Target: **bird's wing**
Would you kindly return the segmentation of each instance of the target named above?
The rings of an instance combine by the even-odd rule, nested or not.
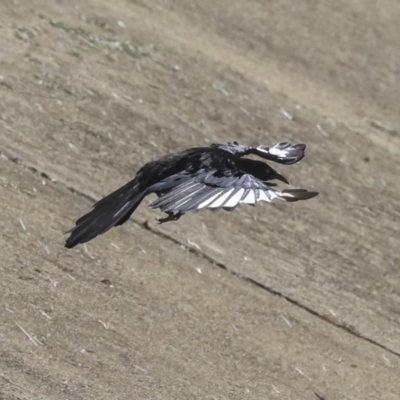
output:
[[[317,192],[312,192],[302,189],[290,189],[280,192],[272,188],[272,185],[255,178],[249,174],[243,174],[239,176],[222,175],[215,170],[202,173],[176,186],[151,203],[149,207],[158,208],[165,212],[178,212],[182,213],[191,212],[197,212],[207,208],[212,209],[222,208],[228,210],[232,210],[242,203],[250,204],[254,206],[260,201],[265,201],[270,202],[276,198],[291,202],[308,199],[317,195]]]
[[[265,159],[282,164],[293,164],[304,158],[306,146],[305,144],[292,144],[288,142],[280,142],[270,147],[270,146],[261,145],[255,148],[243,145],[236,142],[231,143],[230,142],[223,144],[214,144],[210,147],[227,152],[236,156],[241,157],[246,155],[253,154]]]
[[[299,161],[304,158],[304,154],[306,146],[305,144],[297,144],[293,145],[287,142],[278,143],[271,147],[261,145],[256,148],[250,148],[247,153],[256,155],[265,159],[273,161],[282,164],[293,164]]]

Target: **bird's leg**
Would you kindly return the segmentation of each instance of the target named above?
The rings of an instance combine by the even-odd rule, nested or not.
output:
[[[168,217],[164,218],[156,219],[158,224],[161,224],[170,221],[176,221],[185,213],[178,212],[175,214],[172,212],[166,212],[168,215]]]

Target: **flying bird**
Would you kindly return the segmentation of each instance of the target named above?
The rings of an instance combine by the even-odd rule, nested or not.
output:
[[[124,224],[147,195],[153,193],[159,197],[149,205],[154,209],[158,208],[168,216],[157,220],[160,224],[169,221],[176,221],[184,214],[190,212],[194,213],[207,209],[219,209],[232,210],[242,203],[254,206],[261,201],[270,202],[275,199],[291,202],[310,199],[318,195],[318,193],[301,189],[287,189],[280,191],[276,189],[273,180],[280,180],[288,185],[288,181],[265,162],[242,157],[249,155],[253,155],[282,164],[293,164],[303,159],[306,144],[293,145],[287,142],[278,143],[271,147],[261,145],[255,148],[234,142],[223,144],[213,144],[209,146],[193,148],[163,156],[157,160],[149,162],[139,169],[134,179],[94,204],[93,209],[77,220],[74,227],[68,231],[69,235],[64,247],[70,248],[89,241],[113,227]]]

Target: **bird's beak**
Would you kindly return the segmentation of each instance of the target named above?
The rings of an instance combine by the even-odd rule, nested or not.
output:
[[[289,183],[287,179],[282,175],[281,175],[278,173],[276,171],[272,179],[280,180],[281,181],[289,185]]]

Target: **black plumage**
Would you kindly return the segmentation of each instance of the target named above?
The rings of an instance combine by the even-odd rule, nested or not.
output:
[[[293,164],[304,158],[305,144],[279,143],[272,147],[262,146],[256,148],[234,143],[216,144],[206,147],[193,148],[164,156],[157,160],[145,164],[137,173],[135,178],[123,186],[97,202],[92,210],[77,220],[75,226],[69,231],[70,235],[66,241],[65,247],[72,248],[78,244],[87,242],[115,226],[121,225],[127,221],[146,195],[154,193],[159,197],[149,205],[153,208],[157,208],[168,214],[166,218],[157,220],[161,223],[178,219],[187,212],[197,212],[206,208],[213,209],[220,208],[232,210],[242,203],[256,205],[258,201],[271,201],[276,198],[289,202],[309,199],[319,194],[302,189],[288,189],[280,191],[273,188],[277,185],[271,180],[278,180],[288,183],[285,178],[264,162],[242,157],[253,154],[268,160],[283,164]]]

